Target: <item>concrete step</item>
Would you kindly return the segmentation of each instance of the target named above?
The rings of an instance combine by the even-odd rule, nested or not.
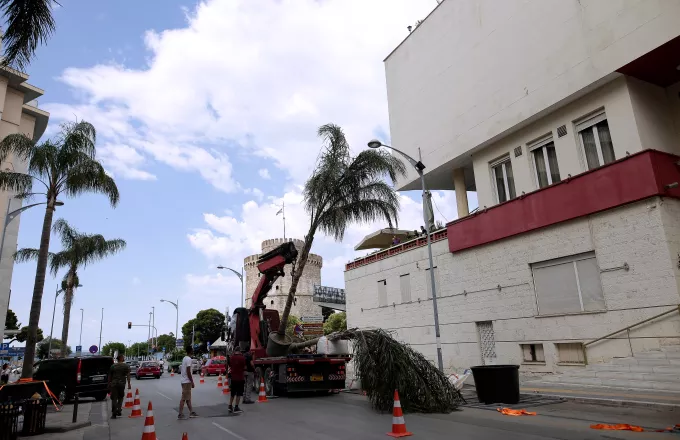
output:
[[[671,374],[675,374],[680,376],[680,366],[657,366],[653,367],[653,373]]]
[[[676,383],[680,384],[680,376],[675,374],[661,373],[643,373],[621,372],[615,372],[604,371],[600,372],[597,372],[595,377],[602,379],[611,379],[633,381],[662,382],[665,383]]]
[[[606,364],[592,364],[587,366],[586,370],[599,371],[616,371],[625,372],[648,373],[653,373],[655,367],[646,365],[628,365]]]
[[[648,352],[643,352],[635,353],[634,358],[639,360],[640,359],[667,359],[667,353],[662,351],[646,351]]]
[[[620,365],[630,365],[653,366],[657,366],[670,365],[670,360],[665,358],[657,359],[653,358],[649,359],[645,358],[638,358],[629,357],[625,358],[614,358],[612,361],[613,364]]]
[[[680,353],[680,345],[673,345],[671,346],[666,346],[661,349],[663,351],[669,353]]]

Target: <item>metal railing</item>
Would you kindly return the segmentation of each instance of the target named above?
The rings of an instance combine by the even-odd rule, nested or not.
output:
[[[315,302],[323,302],[339,304],[346,304],[345,293],[344,289],[322,286],[314,285],[313,300]]]
[[[638,322],[606,335],[601,337],[582,344],[582,348],[584,357],[584,361],[585,365],[588,365],[587,348],[589,346],[596,343],[609,338],[625,331],[627,333],[627,337],[632,357],[634,353],[630,336],[630,330],[633,328],[662,317],[673,313],[680,312],[680,304],[675,308],[671,309]]]

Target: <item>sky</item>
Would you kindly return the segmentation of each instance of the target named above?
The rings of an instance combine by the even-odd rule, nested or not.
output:
[[[303,238],[309,222],[302,206],[301,188],[313,168],[321,143],[315,132],[320,125],[331,122],[342,126],[355,153],[363,149],[371,137],[390,142],[383,60],[408,34],[407,27],[424,18],[436,5],[436,0],[164,0],[100,2],[89,0],[62,0],[55,12],[57,30],[46,46],[40,48],[28,71],[31,84],[46,90],[38,105],[52,115],[43,141],[57,134],[61,121],[88,120],[97,128],[97,156],[117,182],[121,195],[120,205],[113,210],[102,195],[88,195],[63,201],[54,218],[64,218],[81,231],[127,240],[126,251],[79,271],[82,287],[77,291],[72,311],[68,344],[79,344],[82,312],[82,346],[99,344],[101,317],[104,308],[102,343],[146,341],[147,327],[127,328],[127,322],[146,326],[153,306],[158,334],[175,332],[175,307],[159,300],[179,301],[179,327],[202,309],[232,310],[240,304],[241,284],[235,275],[215,269],[220,264],[240,271],[245,257],[259,252],[262,240],[283,237],[282,216],[276,214],[285,200],[287,237]],[[322,285],[344,288],[344,265],[358,255],[352,248],[367,234],[387,225],[380,223],[350,226],[341,244],[319,234],[311,251],[323,256]],[[27,325],[36,264],[15,264],[10,305],[23,325]],[[22,214],[18,247],[38,247],[44,210],[34,208]],[[420,193],[401,193],[400,228],[417,229],[422,223]],[[55,288],[63,273],[56,278],[47,275],[39,327],[49,336]],[[434,192],[435,215],[442,223],[456,218],[455,192]],[[63,315],[58,301],[54,335],[60,338]],[[59,241],[53,238],[50,251],[59,251]]]

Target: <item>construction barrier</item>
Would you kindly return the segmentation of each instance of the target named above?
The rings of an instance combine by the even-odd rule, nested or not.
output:
[[[146,419],[141,440],[157,440],[155,432],[154,416],[153,414],[152,403],[150,400],[148,404]]]
[[[395,390],[394,395],[393,419],[392,426],[392,431],[386,434],[389,436],[397,438],[401,437],[410,436],[413,434],[407,431],[400,402],[399,396],[397,390]]]
[[[258,403],[268,402],[267,396],[266,395],[264,383],[263,378],[261,378],[260,391],[259,389]]]
[[[132,411],[129,417],[130,418],[135,418],[142,417],[141,405],[139,397],[139,391],[140,390],[136,389],[135,399],[133,404]]]
[[[124,407],[125,408],[132,408],[134,404],[133,397],[131,389],[131,387],[128,387],[128,389],[125,400]]]

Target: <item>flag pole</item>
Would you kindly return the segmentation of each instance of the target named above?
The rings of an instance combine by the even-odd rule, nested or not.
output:
[[[283,205],[282,205],[283,223],[283,228],[284,242],[286,238],[286,227],[285,208],[285,201],[282,201]]]

